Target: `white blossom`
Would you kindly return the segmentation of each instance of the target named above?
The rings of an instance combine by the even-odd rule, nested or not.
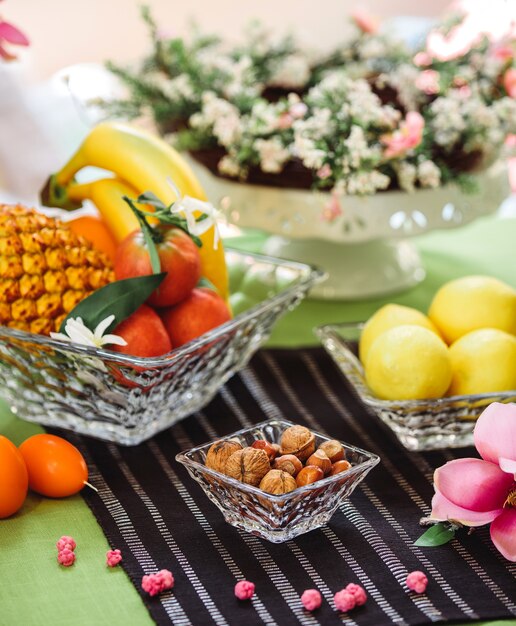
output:
[[[76,344],[92,347],[100,348],[108,344],[123,346],[128,344],[121,336],[113,334],[103,334],[115,319],[115,315],[110,315],[99,323],[92,332],[84,323],[81,317],[67,319],[63,333],[50,332],[51,338]]]
[[[417,173],[417,169],[414,165],[407,162],[402,161],[396,165],[396,172],[399,185],[401,189],[410,193],[414,191]]]
[[[276,137],[270,139],[258,139],[254,142],[254,146],[258,153],[260,158],[260,167],[264,172],[275,173],[280,173],[285,162],[290,158],[290,151],[284,147],[280,139]]]
[[[440,170],[435,163],[429,160],[425,160],[420,163],[417,168],[417,177],[422,187],[435,188],[439,186],[441,181],[441,174]]]
[[[310,77],[311,72],[308,60],[303,55],[296,53],[287,56],[281,59],[279,63],[268,82],[270,85],[279,86],[286,88],[299,88],[306,85]]]

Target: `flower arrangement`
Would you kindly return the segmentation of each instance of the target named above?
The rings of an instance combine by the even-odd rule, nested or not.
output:
[[[459,528],[465,526],[471,529],[490,523],[490,534],[494,545],[507,560],[516,561],[516,405],[493,403],[479,417],[474,429],[474,440],[477,450],[482,458],[464,458],[451,461],[436,470],[434,476],[435,495],[432,501],[432,510],[429,522],[439,522],[418,539],[417,545],[427,546],[443,544],[451,539]]]
[[[466,15],[455,15],[430,32],[422,49],[410,52],[403,43],[379,32],[376,23],[364,14],[354,14],[351,33],[341,47],[325,55],[303,51],[291,36],[276,41],[256,23],[247,35],[245,46],[231,46],[217,38],[196,34],[189,40],[163,37],[147,10],[143,11],[153,39],[153,52],[135,72],[109,64],[110,69],[129,87],[129,98],[107,104],[111,113],[133,117],[149,111],[162,132],[220,176],[251,183],[331,190],[335,198],[348,194],[370,194],[389,189],[435,188],[452,181],[474,187],[473,173],[490,165],[499,155],[508,137],[516,132],[516,41],[508,35],[503,41],[492,41],[486,34],[468,32]]]

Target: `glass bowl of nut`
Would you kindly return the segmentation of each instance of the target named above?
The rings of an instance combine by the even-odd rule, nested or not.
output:
[[[220,510],[229,524],[274,543],[281,543],[326,524],[342,501],[350,496],[356,487],[379,461],[379,457],[369,452],[328,437],[286,420],[272,419],[233,433],[224,438],[184,451],[176,456],[176,460],[184,465],[192,478],[198,482],[208,497]]]

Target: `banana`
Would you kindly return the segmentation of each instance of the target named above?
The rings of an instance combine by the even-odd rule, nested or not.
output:
[[[136,190],[123,181],[117,178],[106,178],[83,184],[71,184],[67,190],[68,197],[75,202],[81,202],[85,200],[91,200],[102,216],[103,220],[118,244],[135,230],[140,228],[137,218],[123,199],[124,195],[135,199],[139,194]]]
[[[122,199],[123,194],[134,198],[146,191],[152,192],[167,205],[177,200],[177,194],[167,180],[171,178],[181,194],[204,200],[206,196],[202,187],[188,164],[180,154],[160,138],[126,124],[117,122],[105,122],[94,127],[73,156],[58,172],[51,176],[41,194],[43,205],[71,209],[76,208],[86,199],[91,199],[98,209],[116,240],[120,241],[139,226],[135,217]],[[228,277],[223,246],[221,242],[214,248],[215,229],[211,228],[200,237],[203,244],[200,251],[203,276],[213,283],[223,298],[227,300],[229,294]],[[103,179],[85,184],[77,184],[74,179],[75,174],[83,168],[91,166],[110,171],[115,175],[115,179]]]

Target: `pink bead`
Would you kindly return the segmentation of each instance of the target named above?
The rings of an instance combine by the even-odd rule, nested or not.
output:
[[[365,604],[367,600],[367,595],[363,587],[355,583],[351,583],[346,586],[345,590],[349,593],[354,596],[356,606],[361,606]]]
[[[165,569],[163,569],[156,573],[143,576],[141,585],[143,590],[147,592],[152,596],[156,595],[166,590],[173,588],[174,584],[174,579],[172,573]]]
[[[305,590],[301,596],[301,601],[305,609],[312,611],[317,609],[321,606],[322,602],[322,597],[319,591],[313,589]]]
[[[70,536],[63,536],[57,541],[56,546],[59,552],[66,548],[72,551],[74,551],[76,547],[76,543],[74,539]]]
[[[335,594],[334,598],[334,602],[336,609],[343,612],[347,612],[351,610],[356,606],[356,602],[354,596],[345,589],[343,589]]]
[[[72,566],[76,560],[76,556],[74,552],[67,548],[62,549],[58,553],[57,559],[60,564],[66,567]]]
[[[121,552],[118,548],[113,550],[109,550],[106,554],[106,562],[109,567],[114,567],[118,565],[122,560]]]
[[[255,588],[255,584],[245,580],[243,580],[238,582],[235,586],[234,591],[236,597],[240,600],[247,600],[251,598],[254,594]]]
[[[417,593],[424,593],[426,590],[428,582],[427,576],[423,572],[419,571],[413,571],[407,576],[406,583],[408,588],[413,591]]]

